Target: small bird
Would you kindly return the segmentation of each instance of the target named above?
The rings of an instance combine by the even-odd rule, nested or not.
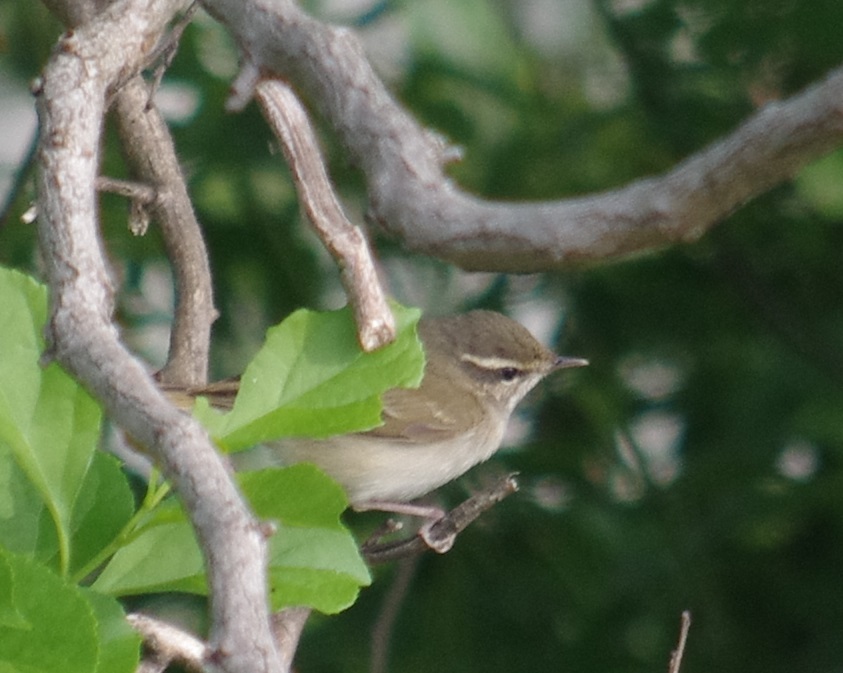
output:
[[[383,394],[383,425],[367,431],[322,439],[288,438],[269,443],[260,456],[272,463],[287,465],[300,462],[314,463],[343,486],[351,505],[357,510],[377,510],[415,514],[434,520],[444,514],[439,510],[406,504],[459,477],[475,465],[486,460],[500,448],[509,417],[516,406],[537,383],[553,371],[588,365],[587,360],[557,355],[539,343],[524,326],[497,312],[477,310],[459,315],[421,319],[417,329],[427,357],[422,384],[416,389],[396,388]],[[222,399],[211,388],[191,391],[192,395],[207,395],[212,405],[230,406],[232,398]]]

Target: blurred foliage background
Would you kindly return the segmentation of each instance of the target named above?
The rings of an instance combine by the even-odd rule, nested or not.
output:
[[[371,231],[392,291],[403,302],[446,313],[481,306],[507,311],[561,351],[590,358],[589,369],[555,377],[531,397],[513,428],[510,448],[441,495],[452,503],[493,474],[520,470],[522,491],[482,518],[443,558],[429,553],[401,576],[410,580],[389,639],[391,671],[665,671],[684,608],[694,617],[683,671],[838,672],[843,666],[843,278],[843,153],[836,153],[740,210],[699,242],[597,267],[533,276],[467,274],[431,259],[408,256],[393,242]],[[451,171],[464,188],[494,199],[546,199],[588,194],[662,171],[730,130],[764,103],[789,96],[843,62],[843,3],[831,0],[500,0],[357,2],[311,1],[305,5],[319,17],[357,26],[379,71],[418,118],[465,148],[465,160]],[[236,374],[262,340],[265,328],[299,306],[334,307],[343,303],[336,272],[303,223],[281,158],[255,106],[233,116],[221,110],[238,57],[221,26],[201,15],[186,33],[158,100],[170,120],[211,253],[220,318],[214,330],[214,377]],[[19,219],[32,199],[31,170],[23,160],[35,132],[28,88],[61,29],[40,3],[3,0],[0,4],[1,220],[0,263],[39,273],[34,228]],[[119,314],[128,341],[154,365],[162,363],[173,297],[167,267],[156,232],[137,239],[126,231],[127,203],[103,196],[101,228],[122,287]],[[373,634],[400,572],[384,566],[353,608],[338,617],[312,620],[299,656],[301,671],[368,671]],[[366,187],[327,128],[321,127],[332,173],[353,220],[363,221]],[[109,133],[103,148],[104,173],[126,176],[114,136]]]

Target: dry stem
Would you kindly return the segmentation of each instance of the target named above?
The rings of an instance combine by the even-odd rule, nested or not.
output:
[[[255,94],[267,120],[280,141],[291,170],[301,202],[314,229],[337,263],[345,289],[354,312],[359,341],[364,351],[372,351],[395,339],[395,324],[377,275],[373,258],[366,239],[362,231],[347,219],[329,182],[313,129],[299,100],[288,86],[277,80],[265,80],[257,85]]]

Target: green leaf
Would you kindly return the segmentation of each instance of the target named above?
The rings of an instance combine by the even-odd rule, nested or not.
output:
[[[360,587],[370,583],[369,571],[359,555],[356,542],[338,518],[347,505],[341,488],[312,465],[297,465],[286,468],[274,468],[240,475],[242,489],[259,517],[274,521],[279,531],[270,539],[270,569],[269,576],[273,610],[289,605],[308,605],[326,613],[338,612],[353,602]],[[114,595],[123,595],[167,591],[181,591],[203,594],[207,592],[202,557],[191,528],[174,500],[162,506],[135,539],[117,553],[93,585],[95,590]]]
[[[381,394],[390,388],[418,386],[423,372],[424,356],[414,328],[420,314],[418,310],[392,305],[399,333],[395,342],[373,353],[364,353],[357,343],[352,315],[349,309],[323,313],[300,310],[291,315],[279,325],[268,330],[266,342],[242,375],[240,390],[231,412],[224,415],[212,411],[206,403],[197,405],[196,414],[209,429],[219,445],[229,451],[241,450],[259,443],[286,436],[324,437],[372,428],[381,423]]]
[[[267,469],[241,475],[241,485],[258,516],[276,522],[279,531],[270,539],[270,575],[272,608],[276,610],[289,605],[309,605],[325,613],[336,613],[348,607],[354,602],[361,586],[367,586],[371,580],[368,569],[360,556],[356,542],[339,519],[347,504],[343,490],[313,465],[301,464],[285,468]]]
[[[8,448],[0,440],[0,543],[13,552],[33,554],[42,561],[54,557],[58,550],[58,544],[55,526],[37,490],[17,463]]]
[[[30,673],[53,673],[58,670],[64,673],[90,673],[97,669],[99,654],[99,640],[95,615],[91,604],[77,587],[69,585],[47,568],[33,559],[13,554],[0,549],[0,555],[11,572],[0,575],[0,595],[14,594],[15,607],[26,624],[26,628],[19,628],[0,623],[0,670]]]
[[[79,494],[74,504],[72,520],[72,556],[71,573],[83,566],[113,540],[133,514],[135,509],[134,499],[130,487],[117,459],[98,450],[93,456],[81,486]]]
[[[33,554],[41,560],[57,559],[56,566],[64,573],[78,567],[93,556],[127,520],[133,508],[128,484],[113,460],[97,453],[100,432],[101,414],[99,405],[55,362],[44,368],[38,362],[44,347],[42,333],[47,311],[46,290],[26,275],[0,268],[0,366],[0,486],[0,543],[13,551]]]
[[[13,580],[12,569],[4,554],[0,553],[0,628],[30,629],[31,625],[22,615],[17,606],[14,594],[15,589]]]
[[[129,485],[115,458],[98,451],[92,456],[79,488],[77,497],[72,507],[71,519],[66,530],[71,550],[69,571],[74,572],[85,564],[113,539],[133,514],[134,502]],[[30,554],[55,568],[60,568],[60,548],[54,521],[45,502],[26,474],[18,465],[12,453],[0,442],[0,542],[11,551]]]
[[[148,521],[133,539],[116,553],[92,586],[95,590],[112,595],[126,595],[175,590],[203,594],[207,593],[202,555],[195,538],[193,530],[175,499],[170,499],[157,508]]]
[[[110,597],[89,589],[82,589],[84,595],[90,603],[95,614],[97,623],[100,651],[97,669],[100,673],[132,673],[137,669],[142,639],[128,624],[124,610],[116,600]]]

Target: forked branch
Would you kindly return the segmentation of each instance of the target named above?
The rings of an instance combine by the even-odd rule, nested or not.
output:
[[[439,257],[470,270],[528,272],[566,268],[654,250],[677,242],[697,239],[743,203],[793,176],[800,168],[843,144],[843,69],[838,68],[823,81],[787,101],[768,104],[728,136],[692,156],[667,173],[600,194],[557,201],[510,203],[482,200],[459,189],[445,175],[441,167],[454,155],[439,137],[424,129],[394,100],[369,63],[357,37],[347,29],[334,27],[311,18],[290,0],[203,0],[203,5],[231,31],[245,57],[244,71],[284,78],[317,105],[366,176],[372,218],[410,250]]]
[[[265,573],[265,539],[222,461],[197,421],[175,409],[160,393],[142,366],[122,345],[112,318],[113,305],[112,288],[98,231],[96,182],[106,101],[115,91],[115,86],[137,73],[175,13],[183,8],[181,0],[119,0],[89,20],[64,34],[45,68],[36,94],[41,128],[38,152],[38,201],[40,242],[50,289],[51,311],[47,332],[51,353],[102,402],[111,417],[152,451],[169,481],[174,485],[193,523],[205,557],[212,598],[210,660],[226,671],[258,672],[281,671],[281,664],[270,629]]]

